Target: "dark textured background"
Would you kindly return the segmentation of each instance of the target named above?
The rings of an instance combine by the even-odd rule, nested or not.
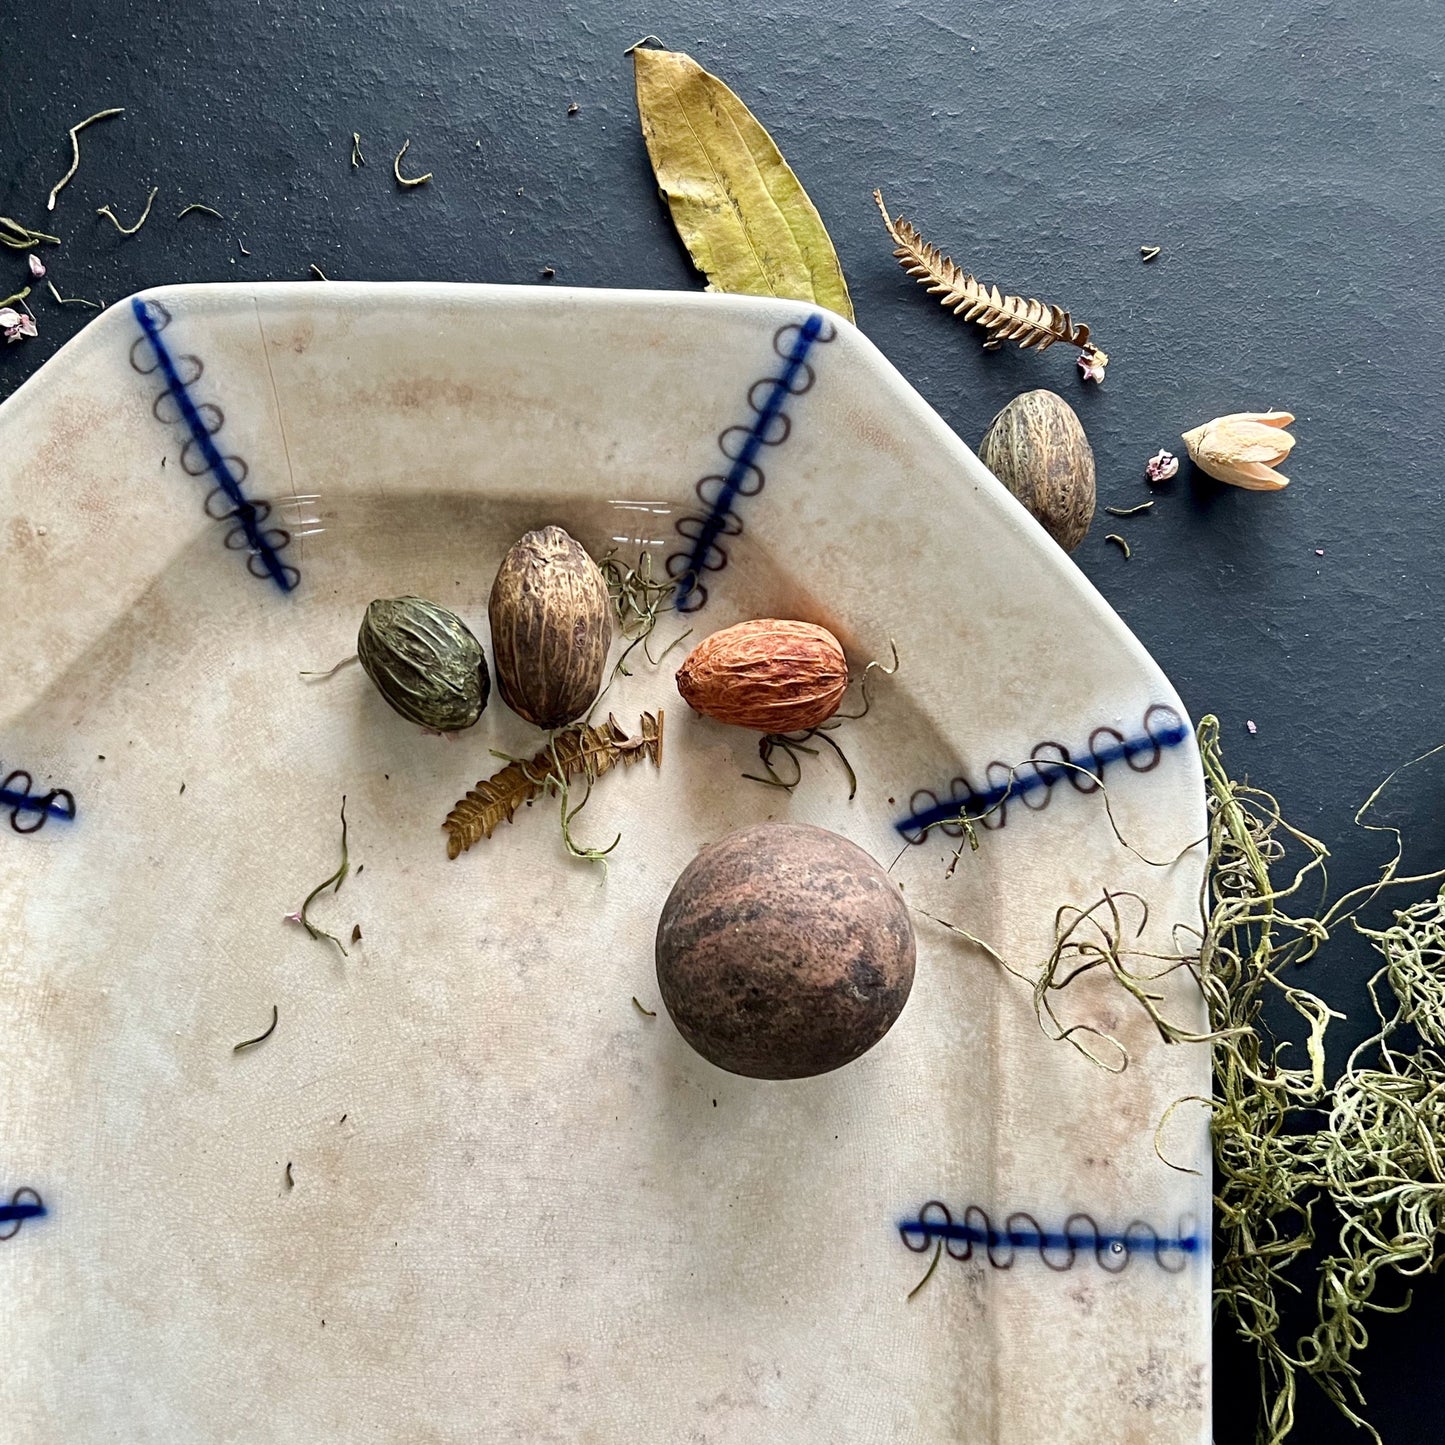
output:
[[[740,4],[377,3],[311,6],[193,0],[159,20],[115,3],[9,5],[0,50],[0,211],[64,237],[43,255],[63,292],[114,300],[155,283],[303,277],[313,261],[333,277],[537,282],[546,266],[566,285],[685,288],[699,285],[657,199],[636,122],[626,46],[653,29],[727,79],[774,134],[831,228],[854,294],[859,324],[970,444],[1017,390],[1051,385],[1079,409],[1097,454],[1101,504],[1143,500],[1142,461],[1188,426],[1229,410],[1288,408],[1298,416],[1288,491],[1254,495],[1217,486],[1186,468],[1145,518],[1101,519],[1076,559],[1169,672],[1194,715],[1220,713],[1232,768],[1276,789],[1292,819],[1331,844],[1338,883],[1362,882],[1386,855],[1382,842],[1351,828],[1353,809],[1392,766],[1445,738],[1439,672],[1438,501],[1442,440],[1437,340],[1445,331],[1441,97],[1445,28],[1431,0],[1370,6],[1094,0],[1091,4],[743,0]],[[984,277],[1072,305],[1113,358],[1105,386],[1081,387],[1069,352],[988,354],[897,269],[868,195],[880,183],[893,206]],[[1375,1321],[1363,1382],[1389,1445],[1439,1439],[1445,1384],[1438,1362],[1445,1290],[1428,1282],[1410,1315]],[[1421,766],[1390,796],[1389,815],[1407,829],[1414,867],[1445,863],[1444,769]],[[1222,1328],[1217,1346],[1217,1440],[1248,1441],[1252,1364]],[[1352,1015],[1339,1042],[1362,1035],[1366,952],[1346,942],[1312,966],[1308,983]],[[40,339],[0,350],[0,396],[6,395],[87,318],[37,292]],[[48,218],[43,199],[68,162],[67,126],[112,104],[127,114],[85,133],[81,170]],[[1304,1384],[1299,1441],[1359,1440]],[[105,201],[133,220],[151,184],[163,188],[150,223],[130,240],[94,214]],[[415,171],[434,170],[430,186],[399,192],[389,161],[408,136]],[[24,257],[0,251],[0,296],[24,281]],[[193,199],[222,209],[226,222],[175,213]],[[1112,525],[1135,544],[1132,562],[1101,539]],[[351,131],[362,133],[368,166],[349,167]],[[1140,264],[1142,243],[1163,247],[1159,261]]]

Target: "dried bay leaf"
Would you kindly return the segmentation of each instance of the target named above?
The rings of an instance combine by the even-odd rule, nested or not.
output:
[[[703,69],[687,54],[639,47],[633,50],[637,99],[644,138],[656,177],[684,245],[713,291],[783,297],[818,303],[852,320],[853,306],[836,252],[816,208],[766,130],[724,82]]]

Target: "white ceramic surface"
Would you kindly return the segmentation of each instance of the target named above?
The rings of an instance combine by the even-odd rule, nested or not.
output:
[[[0,816],[0,1206],[44,1201],[45,1214],[0,1223],[1,1418],[14,1441],[621,1441],[1193,1444],[1208,1439],[1208,1155],[1202,1118],[1179,1114],[1167,1147],[1205,1174],[1172,1173],[1153,1154],[1154,1125],[1172,1098],[1208,1091],[1206,1051],[1164,1045],[1116,989],[1083,985],[1059,1006],[1126,1039],[1134,1063],[1112,1077],[1039,1032],[1027,988],[921,917],[917,984],[899,1023],[876,1049],[834,1075],[784,1085],[729,1077],[690,1052],[659,1008],[651,946],[660,903],[695,848],[736,825],[781,816],[835,827],[890,865],[911,903],[961,923],[1031,970],[1051,943],[1056,907],[1131,888],[1152,904],[1144,944],[1167,949],[1175,923],[1197,923],[1201,854],[1151,870],[1116,843],[1099,797],[1038,769],[945,878],[954,838],[904,846],[896,825],[933,794],[987,792],[1047,739],[1102,762],[1119,826],[1143,853],[1170,857],[1203,829],[1202,773],[1177,699],[1159,670],[1080,574],[857,330],[792,303],[670,294],[307,283],[173,288],[111,307],[0,409],[0,595],[6,639],[0,758],[10,803]],[[903,666],[840,736],[859,774],[857,800],[826,753],[791,796],[750,782],[756,739],[688,714],[670,679],[684,649],[618,683],[608,703],[629,728],[642,708],[667,709],[664,766],[606,776],[575,826],[585,842],[621,837],[608,874],[564,856],[553,805],[539,805],[450,863],[440,820],[468,786],[540,739],[494,699],[478,727],[454,742],[424,735],[389,711],[356,667],[321,685],[297,676],[345,657],[370,598],[417,592],[458,609],[486,644],[485,599],[502,552],[528,526],[560,522],[593,550],[687,558],[691,537],[717,535],[695,637],[749,615],[795,615],[829,625],[858,664],[897,645]],[[335,865],[341,794],[347,794],[354,874],[314,915],[356,944],[347,959],[283,919]],[[928,1288],[908,1298],[933,1253],[918,1223],[956,1225]],[[273,511],[217,522],[229,484]],[[265,1044],[234,1054],[276,1004],[280,1024]],[[1167,987],[1180,1017],[1199,1014],[1178,980]],[[730,506],[708,512],[739,454]]]

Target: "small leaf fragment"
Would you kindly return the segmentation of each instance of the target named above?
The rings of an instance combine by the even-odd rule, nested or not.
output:
[[[638,107],[643,134],[658,183],[684,245],[713,291],[783,297],[814,302],[853,320],[853,308],[837,254],[817,210],[764,127],[727,85],[684,53],[639,47],[632,50]]]

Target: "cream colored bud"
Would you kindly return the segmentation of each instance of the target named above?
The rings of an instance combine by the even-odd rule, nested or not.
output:
[[[1222,416],[1184,433],[1183,438],[1191,459],[1210,476],[1222,482],[1252,490],[1278,490],[1288,485],[1288,478],[1273,468],[1288,455],[1296,439],[1283,429],[1295,420],[1288,412],[1245,413]]]

